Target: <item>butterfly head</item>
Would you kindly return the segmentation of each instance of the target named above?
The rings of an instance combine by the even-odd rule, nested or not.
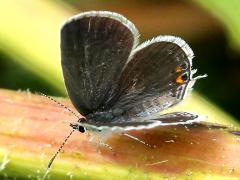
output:
[[[86,129],[84,125],[83,127],[83,123],[87,121],[86,120],[85,118],[80,118],[77,123],[70,123],[70,125],[73,129],[78,131],[82,133],[86,132]]]
[[[74,123],[70,123],[70,125],[73,129],[78,131],[82,133],[86,132],[87,131],[93,131],[98,132],[102,131],[95,126],[87,123],[87,120],[84,118],[82,118],[80,119],[76,122]]]
[[[70,125],[73,129],[78,131],[82,133],[84,133],[86,130],[86,128],[80,124],[78,123],[73,123],[75,124],[71,123],[70,124]]]

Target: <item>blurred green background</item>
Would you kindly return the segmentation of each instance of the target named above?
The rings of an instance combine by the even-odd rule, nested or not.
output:
[[[208,78],[198,81],[193,89],[198,92],[203,96],[240,120],[240,113],[239,106],[240,98],[239,94],[240,90],[240,0],[192,0],[187,1],[179,0],[133,0],[129,1],[125,0],[105,1],[87,0],[50,1],[44,0],[26,1],[12,0],[10,1],[0,1],[0,13],[1,17],[0,26],[0,88],[4,88],[8,89],[38,91],[51,95],[58,96],[66,96],[66,94],[63,83],[60,63],[59,34],[62,22],[72,15],[83,11],[92,10],[108,10],[117,12],[124,15],[134,23],[141,33],[141,41],[143,41],[157,35],[174,35],[182,37],[192,48],[195,54],[194,63],[194,68],[199,69],[198,74],[208,74]]]

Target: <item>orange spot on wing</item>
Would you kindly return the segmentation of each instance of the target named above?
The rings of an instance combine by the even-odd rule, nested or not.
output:
[[[175,70],[178,74],[179,73],[182,72],[182,68],[179,66],[177,66]]]
[[[176,83],[179,84],[183,84],[184,82],[183,77],[182,79],[182,75],[179,75],[176,79]]]

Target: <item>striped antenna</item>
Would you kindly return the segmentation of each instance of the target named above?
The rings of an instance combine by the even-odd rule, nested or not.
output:
[[[81,117],[79,116],[68,107],[59,102],[51,97],[47,95],[40,92],[37,93],[41,95],[44,97],[45,97],[59,105],[60,107],[64,108],[73,115],[79,119],[81,119]]]
[[[55,159],[61,151],[64,146],[68,140],[75,130],[76,129],[72,129],[72,130],[69,134],[65,139],[62,144],[57,151],[50,160],[48,164],[48,169],[50,169],[52,165],[52,163],[53,163]]]

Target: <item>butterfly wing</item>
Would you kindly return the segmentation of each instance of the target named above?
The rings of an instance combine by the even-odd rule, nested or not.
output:
[[[122,74],[119,84],[119,93],[116,93],[111,102],[113,107],[113,111],[121,111],[126,113],[129,117],[136,116],[149,116],[150,114],[159,112],[180,102],[185,96],[187,91],[193,84],[195,80],[191,77],[195,71],[191,71],[192,63],[193,53],[190,47],[180,38],[172,36],[159,36],[138,46],[131,54],[131,59],[127,64]]]
[[[101,11],[89,11],[91,12],[82,13],[69,19],[63,26],[61,30],[61,59],[64,79],[67,91],[72,102],[79,112],[85,115],[92,112],[97,109],[103,106],[104,102],[107,102],[120,76],[119,75],[128,59],[131,51],[136,45],[138,40],[138,32],[134,25],[124,17],[116,13]]]
[[[148,129],[159,126],[166,126],[175,125],[190,124],[195,123],[201,121],[201,118],[197,115],[192,113],[186,112],[172,112],[174,113],[169,113],[161,115],[157,114],[154,114],[150,116],[144,117],[136,117],[131,119],[125,120],[125,119],[114,121],[97,121],[91,120],[93,121],[87,121],[85,125],[83,122],[84,127],[86,127],[96,131],[108,130],[117,131],[137,130],[144,129]]]

